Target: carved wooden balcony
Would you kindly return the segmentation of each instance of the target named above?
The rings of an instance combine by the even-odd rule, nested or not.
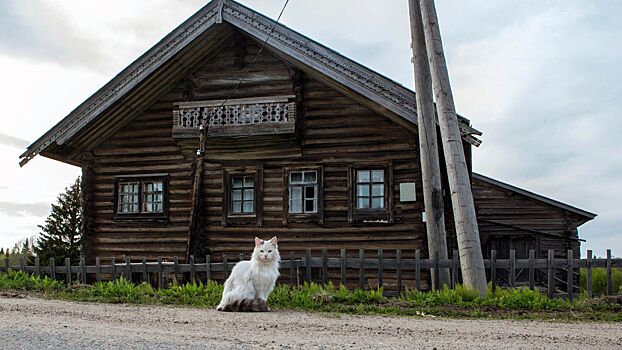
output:
[[[199,127],[204,118],[209,118],[208,127],[208,137],[224,137],[295,133],[296,107],[293,96],[276,96],[276,97],[236,99],[186,102],[176,102],[176,108],[173,112],[173,128],[172,133],[174,138],[194,138],[199,136]]]

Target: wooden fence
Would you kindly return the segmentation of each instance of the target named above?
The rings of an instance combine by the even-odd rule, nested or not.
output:
[[[459,254],[454,250],[452,259],[423,259],[419,250],[415,251],[413,257],[406,257],[401,250],[353,251],[339,250],[339,257],[329,256],[327,249],[319,251],[307,250],[303,256],[296,256],[293,252],[281,255],[281,283],[299,284],[305,281],[325,283],[329,281],[363,289],[382,287],[391,295],[405,290],[406,274],[410,274],[414,289],[426,291],[428,276],[443,267],[450,270],[452,288],[461,281]],[[180,263],[177,258],[167,261],[162,258],[149,262],[144,258],[138,262],[127,256],[123,262],[117,262],[114,258],[103,264],[97,257],[95,265],[86,265],[83,258],[78,266],[72,266],[69,258],[64,259],[64,265],[57,265],[53,258],[46,265],[42,265],[38,258],[34,258],[34,265],[27,265],[23,256],[18,266],[10,266],[7,258],[0,271],[19,270],[39,275],[46,275],[55,279],[62,275],[68,285],[74,282],[83,283],[115,279],[123,275],[127,280],[148,282],[161,287],[166,286],[168,279],[191,281],[224,280],[237,261],[244,260],[244,255],[235,257],[222,254],[218,262],[213,262],[211,255],[206,255],[205,262],[197,263],[192,255],[187,263]],[[611,259],[611,250],[607,250],[606,259],[593,259],[592,251],[588,250],[586,259],[574,259],[572,250],[567,251],[567,258],[555,258],[554,250],[549,250],[547,258],[535,258],[535,250],[530,250],[528,259],[516,259],[514,250],[510,251],[509,259],[496,259],[497,252],[492,250],[489,259],[484,260],[488,278],[494,288],[501,286],[515,287],[521,285],[545,290],[549,297],[562,296],[572,299],[578,292],[579,268],[585,268],[587,273],[587,294],[593,297],[592,268],[606,268],[606,295],[618,293],[613,287],[612,268],[622,268],[622,258]],[[393,290],[387,290],[386,276],[391,278]],[[524,277],[520,284],[517,277],[521,273]]]

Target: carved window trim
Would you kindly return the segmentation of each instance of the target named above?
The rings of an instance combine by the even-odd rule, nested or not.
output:
[[[263,166],[241,166],[239,167],[227,167],[223,168],[223,177],[222,181],[223,185],[222,222],[222,226],[241,225],[246,225],[253,224],[260,228],[263,224]],[[254,202],[253,211],[249,213],[233,213],[232,188],[232,178],[238,176],[252,176],[254,181],[254,187],[253,198]]]
[[[378,224],[389,224],[394,222],[394,209],[393,169],[392,162],[384,163],[362,163],[349,166],[348,175],[348,222],[353,223]],[[384,208],[357,208],[357,170],[384,170]]]
[[[143,174],[119,175],[114,177],[113,221],[167,221],[169,217],[169,174],[162,173],[156,174]],[[120,190],[120,186],[127,183],[136,184],[138,188],[138,203],[138,211],[128,212],[123,212],[119,211]],[[146,210],[146,197],[147,194],[146,185],[151,182],[162,182],[162,211],[152,212]]]
[[[324,218],[324,208],[323,204],[324,200],[323,190],[324,182],[324,175],[323,166],[317,165],[311,165],[307,166],[287,166],[283,168],[283,224],[286,225],[291,222],[315,222],[319,224],[323,224]],[[300,171],[315,171],[317,175],[317,191],[316,195],[317,199],[317,211],[309,213],[290,213],[290,182],[289,180],[291,172],[297,172]]]

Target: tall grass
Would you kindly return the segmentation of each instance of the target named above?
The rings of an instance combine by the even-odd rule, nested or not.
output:
[[[597,294],[604,294],[606,291],[606,268],[592,268],[592,291]],[[613,268],[612,272],[613,292],[617,291],[622,294],[622,269],[618,268]],[[580,272],[580,286],[582,290],[587,290],[587,269],[581,267]]]

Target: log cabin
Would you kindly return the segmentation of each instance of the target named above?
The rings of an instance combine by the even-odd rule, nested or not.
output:
[[[127,257],[148,259],[196,256],[248,253],[253,237],[279,237],[281,250],[301,253],[306,249],[326,249],[335,254],[340,249],[400,249],[405,252],[427,249],[419,156],[415,92],[253,10],[231,0],[213,0],[132,63],[26,149],[21,165],[39,155],[81,167],[84,222],[83,255],[89,260]],[[541,251],[553,247],[579,249],[577,227],[595,215],[473,173],[473,187],[485,249],[510,249],[524,243]],[[480,134],[467,118],[459,117],[464,149],[469,164]],[[444,191],[448,231],[453,230],[448,191]],[[449,247],[455,247],[455,234],[448,233]]]

